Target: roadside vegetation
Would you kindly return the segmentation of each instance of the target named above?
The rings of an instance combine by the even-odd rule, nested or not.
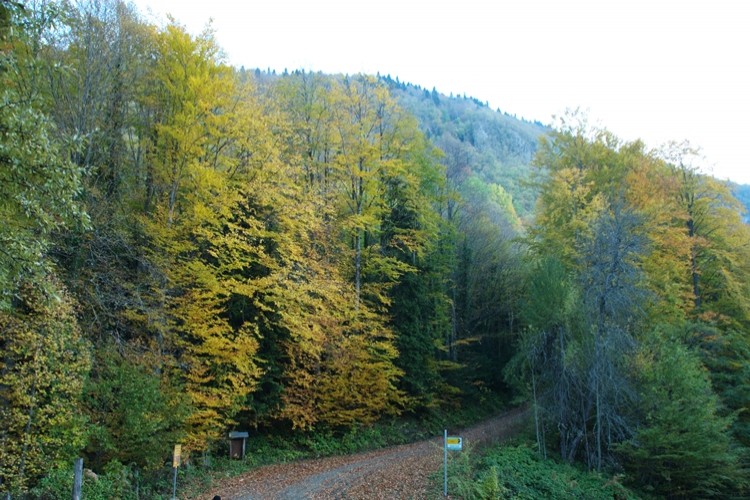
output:
[[[592,472],[582,467],[544,458],[529,444],[516,441],[501,447],[479,450],[468,450],[451,454],[448,470],[448,490],[450,497],[472,500],[507,499],[529,500],[547,498],[576,500],[633,499],[642,498],[639,494],[623,485],[623,475]],[[434,498],[438,498],[443,494],[444,480],[442,471],[433,477]]]
[[[223,481],[262,466],[313,458],[346,455],[434,438],[441,435],[445,427],[454,428],[466,427],[498,414],[508,408],[503,401],[494,401],[481,407],[466,407],[441,414],[435,414],[428,420],[405,419],[401,418],[383,421],[367,426],[357,426],[338,432],[331,430],[295,434],[291,436],[287,433],[252,435],[247,439],[247,455],[241,460],[229,459],[226,444],[197,458],[179,469],[178,477],[179,493],[180,498],[195,498],[214,488]],[[94,477],[89,475],[83,480],[83,493],[85,499],[104,500],[116,498],[126,500],[155,499],[170,499],[172,490],[171,469],[167,467],[160,468],[147,475],[143,475],[137,470],[115,461],[105,470]],[[69,496],[73,480],[70,467],[61,467],[53,470],[29,493],[32,498],[55,500]]]

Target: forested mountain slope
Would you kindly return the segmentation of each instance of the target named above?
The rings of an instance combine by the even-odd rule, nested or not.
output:
[[[750,228],[738,217],[740,204],[726,185],[699,173],[689,150],[653,152],[571,117],[554,131],[495,112],[472,99],[452,98],[372,75],[328,75],[298,71],[277,76],[228,66],[210,30],[194,36],[176,21],[158,27],[143,20],[133,6],[116,0],[0,4],[0,423],[0,496],[22,496],[67,473],[72,457],[83,456],[91,469],[109,474],[129,494],[108,492],[107,497],[155,497],[175,443],[194,466],[224,452],[228,430],[246,429],[261,437],[303,443],[318,435],[339,436],[398,416],[432,423],[483,402],[523,400],[533,403],[537,450],[598,470],[625,470],[626,480],[665,496],[744,495],[750,423]],[[540,174],[533,189],[526,184],[531,163]]]
[[[531,163],[538,146],[538,139],[550,130],[539,122],[529,122],[490,108],[486,104],[474,98],[465,96],[445,96],[434,89],[430,91],[408,83],[402,83],[387,76],[380,78],[390,89],[401,105],[418,119],[420,126],[427,138],[443,151],[448,169],[448,176],[460,180],[473,176],[485,183],[499,185],[511,196],[515,210],[522,219],[530,220],[539,190],[533,186]]]

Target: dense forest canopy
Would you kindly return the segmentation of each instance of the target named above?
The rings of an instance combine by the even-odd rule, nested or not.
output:
[[[183,443],[186,455],[212,452],[229,429],[253,429],[258,433],[336,432],[402,414],[421,418],[491,396],[532,403],[538,452],[599,470],[622,470],[626,480],[655,495],[695,497],[743,494],[750,446],[750,229],[742,217],[748,186],[729,186],[700,172],[700,157],[685,143],[649,152],[641,142],[626,143],[571,113],[550,129],[494,111],[473,99],[450,97],[385,77],[294,72],[277,75],[227,66],[210,30],[194,36],[176,22],[157,27],[144,21],[133,7],[116,0],[20,4],[3,0],[0,4],[0,419],[0,494],[25,494],[55,467],[82,453],[95,471],[120,466],[145,473],[162,468],[174,443]]]

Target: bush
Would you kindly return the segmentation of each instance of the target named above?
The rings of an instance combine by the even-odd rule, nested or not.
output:
[[[471,499],[491,499],[500,498],[529,499],[548,498],[577,500],[582,499],[619,499],[638,498],[635,494],[620,484],[620,475],[609,478],[595,472],[588,472],[569,465],[541,459],[536,452],[526,445],[495,448],[485,453],[483,457],[474,457],[471,450],[461,452],[453,457],[449,464],[449,493],[460,498]]]
[[[96,479],[84,477],[82,492],[82,497],[88,500],[101,500],[120,499],[124,500],[137,499],[136,495],[132,492],[130,483],[128,479],[129,471],[118,463],[114,463],[111,468],[111,472],[98,475]],[[68,468],[55,468],[47,474],[30,493],[30,497],[41,500],[56,500],[66,498],[70,498],[73,486],[73,467]]]
[[[147,471],[154,471],[160,468],[170,456],[173,444],[181,442],[184,434],[184,422],[190,410],[190,403],[185,395],[164,383],[158,374],[148,367],[140,365],[120,356],[114,348],[100,348],[95,367],[85,388],[85,402],[88,408],[90,421],[90,433],[87,451],[94,462],[93,467],[98,469],[111,461],[132,464]]]
[[[138,470],[124,465],[114,459],[105,468],[103,472],[93,477],[89,474],[84,474],[82,486],[82,497],[86,500],[140,500],[144,499],[155,500],[171,498],[172,490],[171,469],[163,468],[144,477]],[[72,461],[69,466],[53,468],[29,493],[27,498],[38,500],[57,500],[71,497],[73,485],[73,466]]]

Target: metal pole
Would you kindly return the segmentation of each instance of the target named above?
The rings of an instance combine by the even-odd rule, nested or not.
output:
[[[177,474],[177,467],[173,467],[173,491],[172,500],[177,500],[176,494]]]
[[[448,480],[447,457],[447,428],[444,431],[444,496],[448,496]]]

